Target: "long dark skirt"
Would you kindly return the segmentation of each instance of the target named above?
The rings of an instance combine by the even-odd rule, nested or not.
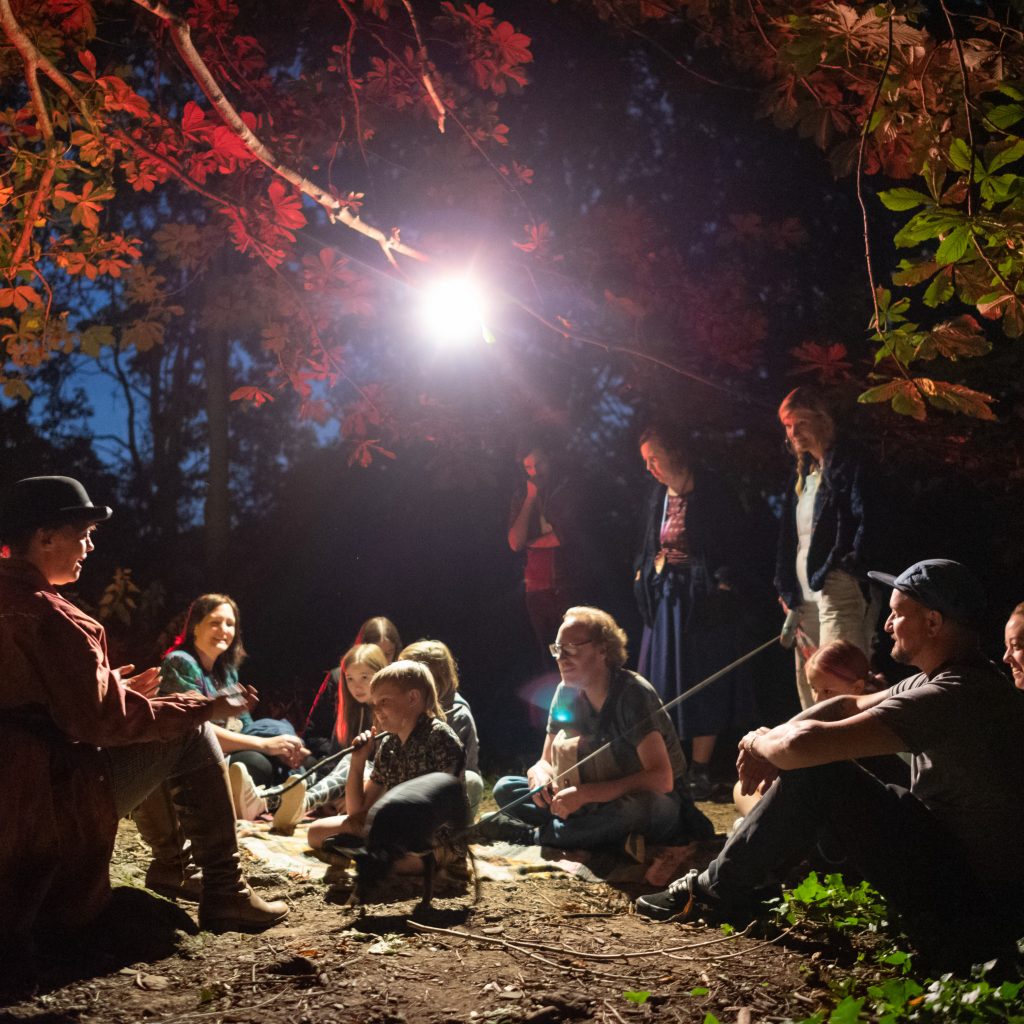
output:
[[[713,615],[690,615],[687,573],[669,571],[657,582],[653,626],[644,628],[638,664],[638,672],[649,680],[666,703],[746,652],[753,643],[744,633],[744,621],[731,594],[723,592]],[[682,739],[715,735],[729,730],[746,728],[756,720],[755,680],[745,666],[741,666],[669,712]],[[699,623],[687,630],[686,624],[695,620]]]

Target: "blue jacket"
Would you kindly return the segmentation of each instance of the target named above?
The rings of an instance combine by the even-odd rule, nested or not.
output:
[[[840,570],[860,580],[866,580],[867,569],[885,568],[881,541],[882,517],[886,513],[879,474],[871,471],[862,452],[846,443],[839,442],[826,455],[814,506],[811,537],[807,560],[808,580],[812,591],[821,591],[829,571]],[[776,590],[788,607],[795,608],[805,599],[795,572],[798,543],[796,524],[796,472],[790,478],[783,500],[775,578]]]

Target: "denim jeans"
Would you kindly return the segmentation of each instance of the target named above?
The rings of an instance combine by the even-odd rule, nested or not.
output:
[[[880,606],[877,596],[872,590],[870,599],[865,598],[861,583],[852,576],[838,569],[828,573],[817,601],[806,601],[801,604],[801,627],[816,648],[838,640],[845,640],[854,644],[870,657]],[[795,649],[797,690],[802,708],[811,707],[813,701],[804,666],[806,659],[798,644]]]
[[[538,840],[540,845],[566,849],[591,849],[616,844],[632,833],[640,833],[653,843],[668,839],[676,830],[679,823],[680,803],[676,793],[658,794],[646,791],[628,794],[610,802],[587,804],[564,820],[556,818],[547,808],[538,807],[531,798],[511,809],[509,814],[539,829]],[[530,787],[526,778],[521,776],[506,776],[495,784],[493,794],[500,809],[529,792]]]
[[[891,907],[904,916],[903,925],[922,951],[946,960],[957,959],[961,951],[990,953],[1007,944],[1024,925],[1021,908],[997,907],[969,863],[959,843],[928,808],[903,787],[885,785],[855,762],[847,761],[783,772],[698,880],[701,887],[727,912],[731,907],[739,915],[753,911],[759,900],[775,891],[788,874],[822,841],[840,852],[885,897]]]

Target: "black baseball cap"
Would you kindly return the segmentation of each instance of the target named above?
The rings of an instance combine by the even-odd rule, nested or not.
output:
[[[946,559],[930,559],[916,562],[897,576],[886,573],[871,571],[867,573],[868,577],[909,596],[928,608],[939,612],[949,619],[966,624],[975,624],[982,618],[987,602],[985,591],[977,577],[962,563]]]

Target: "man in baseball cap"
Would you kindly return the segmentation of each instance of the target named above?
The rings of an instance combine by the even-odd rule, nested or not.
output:
[[[752,793],[762,781],[771,787],[705,872],[691,871],[662,892],[638,898],[637,912],[656,919],[740,920],[759,913],[763,899],[777,893],[784,875],[822,840],[844,851],[847,861],[885,896],[919,949],[935,963],[962,968],[991,956],[1016,955],[1015,940],[1024,933],[1024,878],[1019,865],[1019,838],[1024,832],[1024,804],[1018,795],[1024,772],[1024,697],[978,649],[977,623],[984,604],[984,589],[966,566],[946,559],[918,562],[897,576],[873,572],[868,576],[893,588],[886,628],[893,639],[893,659],[921,671],[876,694],[832,697],[773,729],[762,728],[743,737],[737,764],[743,793]],[[884,785],[855,759],[903,752],[911,754],[911,788]]]
[[[110,897],[109,866],[118,821],[165,781],[169,784],[182,830],[191,841],[193,857],[203,871],[199,923],[209,930],[257,931],[284,919],[289,909],[285,903],[267,903],[249,889],[241,875],[232,805],[223,758],[208,721],[236,712],[224,698],[180,695],[148,698],[159,682],[156,668],[127,680],[109,664],[104,628],[56,590],[77,580],[93,545],[95,525],[111,517],[110,507],[94,505],[82,483],[64,475],[21,479],[0,499],[0,541],[11,553],[0,561],[0,735],[6,763],[17,768],[5,781],[4,821],[0,833],[0,905],[4,913],[0,953],[24,951],[37,927],[73,927],[90,921]]]

